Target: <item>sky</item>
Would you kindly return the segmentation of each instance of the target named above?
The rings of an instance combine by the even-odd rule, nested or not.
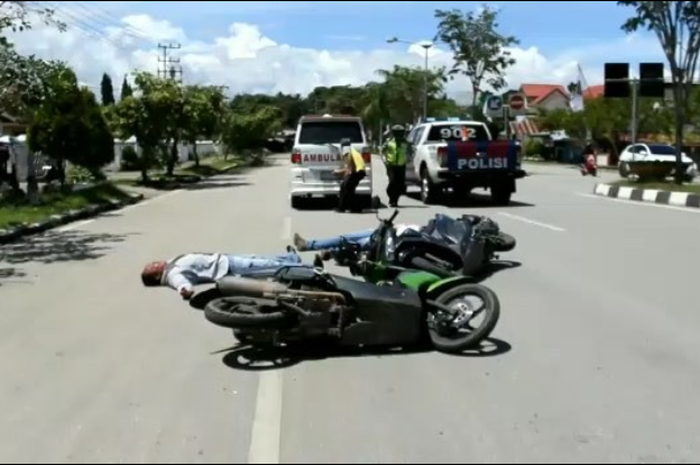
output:
[[[416,44],[433,38],[436,28],[434,9],[476,10],[483,2],[338,1],[281,2],[133,1],[85,2],[25,2],[35,7],[52,8],[68,28],[64,33],[39,24],[29,31],[10,35],[21,53],[33,53],[43,58],[64,60],[74,67],[83,83],[97,87],[104,71],[112,76],[117,90],[123,77],[135,69],[156,72],[158,65],[158,43],[179,43],[182,48],[172,51],[172,56],[180,59],[185,83],[228,85],[230,92],[293,93],[308,94],[315,86],[360,85],[377,78],[376,69],[389,69],[395,65],[423,65],[424,49]],[[500,32],[516,36],[521,43],[510,51],[518,62],[505,73],[509,86],[516,89],[522,83],[565,84],[578,79],[577,63],[581,65],[587,85],[601,84],[604,62],[628,61],[634,70],[640,61],[664,61],[657,38],[646,32],[627,35],[619,27],[632,11],[613,2],[555,2],[522,1],[518,2],[486,2],[499,10]],[[438,42],[430,54],[430,66],[452,66],[451,53]],[[468,98],[468,81],[461,76],[447,85],[448,94],[460,100]],[[390,44],[385,40],[395,36],[408,43]]]

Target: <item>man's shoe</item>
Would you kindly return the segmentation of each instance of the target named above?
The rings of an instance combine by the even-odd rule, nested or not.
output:
[[[305,239],[304,239],[297,233],[295,233],[293,239],[294,245],[298,251],[307,251],[308,249],[308,245]]]

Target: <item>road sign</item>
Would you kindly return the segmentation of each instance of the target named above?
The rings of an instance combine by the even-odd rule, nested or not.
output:
[[[526,103],[525,98],[520,94],[514,94],[510,96],[509,102],[509,106],[512,111],[517,112],[525,108]]]
[[[484,107],[484,113],[486,117],[493,118],[498,118],[502,117],[503,107],[503,99],[499,96],[491,96],[486,99]]]

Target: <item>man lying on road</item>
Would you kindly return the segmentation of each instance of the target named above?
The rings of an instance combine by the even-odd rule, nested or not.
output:
[[[168,286],[175,290],[186,300],[191,298],[194,294],[194,286],[202,284],[211,284],[228,275],[238,275],[269,271],[274,271],[284,266],[301,266],[301,257],[289,247],[288,253],[279,255],[235,255],[216,253],[207,254],[199,253],[184,254],[168,261],[158,261],[150,263],[144,268],[141,276],[143,284],[148,287],[161,286]]]
[[[294,245],[299,252],[312,251],[321,251],[316,256],[314,262],[314,266],[322,266],[322,262],[331,259],[331,252],[341,246],[343,239],[348,242],[357,244],[364,250],[369,243],[371,236],[375,230],[371,229],[362,231],[354,232],[337,236],[319,239],[304,239],[296,232],[294,236]],[[398,224],[394,226],[397,238],[409,231],[420,232],[425,228],[421,226],[412,224]]]
[[[314,266],[323,267],[323,261],[330,260],[332,251],[338,249],[341,245],[343,240],[348,242],[357,244],[364,250],[365,250],[375,229],[354,232],[337,236],[319,239],[305,239],[296,232],[294,236],[294,245],[299,252],[312,251],[321,251],[315,257]],[[416,232],[420,233],[437,226],[441,223],[448,223],[452,223],[455,219],[443,214],[436,214],[425,227],[414,224],[398,224],[394,225],[395,232],[398,238],[409,232]]]

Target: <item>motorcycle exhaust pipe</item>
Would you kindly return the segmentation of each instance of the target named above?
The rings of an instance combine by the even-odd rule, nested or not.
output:
[[[256,298],[264,298],[273,295],[280,295],[288,292],[287,286],[276,282],[242,277],[225,277],[217,283],[218,290],[225,296],[242,296]]]

